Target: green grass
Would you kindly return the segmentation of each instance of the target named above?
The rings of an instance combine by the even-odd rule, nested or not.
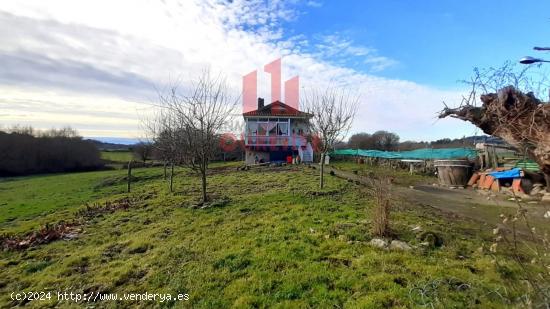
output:
[[[108,161],[120,163],[126,163],[133,159],[133,155],[131,151],[101,151],[101,158]]]
[[[0,179],[0,232],[11,231],[21,231],[34,227],[38,224],[48,222],[60,216],[70,216],[71,212],[86,203],[95,201],[107,197],[112,197],[125,192],[127,183],[126,178],[127,174],[126,170],[103,171],[45,175],[11,178]],[[133,174],[135,185],[139,186],[143,183],[154,178],[162,177],[160,169],[134,169]]]
[[[205,209],[190,208],[199,197],[199,178],[185,169],[178,170],[174,194],[169,193],[160,168],[135,169],[137,181],[130,196],[136,202],[132,208],[93,218],[82,227],[84,231],[76,240],[55,242],[20,252],[0,252],[0,304],[17,305],[8,298],[11,291],[39,291],[43,290],[85,292],[189,293],[190,301],[182,303],[128,303],[102,302],[99,307],[150,306],[207,308],[246,307],[305,308],[347,307],[351,308],[414,307],[421,303],[430,303],[436,307],[469,307],[498,308],[506,305],[498,293],[510,298],[517,296],[507,288],[517,271],[511,267],[499,272],[492,263],[492,258],[476,250],[489,235],[474,222],[458,219],[451,220],[428,207],[413,206],[401,201],[395,204],[392,225],[397,238],[418,245],[410,227],[419,224],[444,236],[445,245],[440,248],[407,252],[391,252],[370,247],[370,212],[373,206],[371,199],[360,187],[335,177],[326,176],[327,192],[339,192],[331,195],[316,195],[318,179],[316,170],[290,167],[235,171],[233,163],[226,166],[220,163],[208,178],[210,195],[217,198],[230,197],[229,205]],[[116,199],[124,196],[123,170],[91,173],[28,177],[0,183],[2,200],[10,193],[13,220],[2,226],[8,232],[45,221],[71,218],[83,202],[98,199]],[[54,306],[55,302],[30,302],[29,307]],[[35,207],[19,209],[19,203],[27,202]],[[419,295],[419,289],[427,290],[424,300]],[[113,183],[94,191],[99,183]],[[26,197],[8,192],[26,192]]]
[[[408,170],[397,168],[391,168],[384,166],[364,164],[359,164],[352,161],[334,161],[328,166],[338,169],[351,172],[356,171],[360,175],[386,175],[394,178],[394,183],[407,186],[421,183],[426,184],[437,183],[437,179],[435,176],[431,175],[422,174],[418,172],[410,174]]]

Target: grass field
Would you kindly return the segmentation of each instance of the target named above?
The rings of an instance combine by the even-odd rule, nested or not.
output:
[[[125,194],[124,170],[18,178],[0,182],[2,233],[21,232],[47,222],[73,219],[83,203],[131,198],[131,208],[89,217],[76,240],[54,242],[24,251],[5,251],[0,253],[0,303],[5,307],[18,305],[8,297],[12,291],[60,291],[118,293],[189,293],[188,302],[100,302],[99,307],[142,307],[247,308],[254,307],[307,308],[348,307],[352,308],[413,307],[417,306],[498,308],[506,306],[520,294],[512,287],[519,271],[510,264],[493,265],[491,256],[477,249],[489,240],[490,228],[465,219],[450,218],[428,207],[395,200],[392,222],[395,237],[413,244],[419,244],[410,228],[418,225],[444,236],[443,247],[405,252],[386,251],[369,246],[372,200],[363,188],[338,178],[327,176],[326,194],[319,194],[317,170],[300,167],[263,168],[259,170],[235,171],[236,163],[215,165],[209,176],[209,192],[218,200],[228,198],[227,202],[208,209],[192,208],[200,194],[198,177],[186,169],[178,169],[175,183],[176,193],[169,193],[160,168],[136,169],[132,194]],[[71,305],[52,300],[27,303],[31,307]]]
[[[412,185],[422,183],[432,183],[437,182],[437,177],[430,175],[424,175],[416,173],[411,175],[407,170],[401,169],[392,169],[383,166],[364,164],[358,164],[352,161],[334,161],[328,166],[346,171],[356,171],[360,175],[364,176],[373,175],[384,175],[392,177],[397,185]]]
[[[114,197],[125,192],[127,183],[126,178],[127,174],[126,170],[111,170],[105,171],[46,175],[0,179],[0,232],[11,231],[23,231],[34,227],[38,224],[49,222],[61,216],[70,216],[71,212],[85,203],[100,200],[105,197]],[[134,169],[133,176],[137,186],[155,177],[160,177],[160,169]]]
[[[101,151],[101,158],[108,161],[120,163],[126,163],[134,158],[132,152],[128,151]]]

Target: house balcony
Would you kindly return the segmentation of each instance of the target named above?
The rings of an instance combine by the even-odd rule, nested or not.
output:
[[[305,137],[296,135],[290,136],[268,136],[247,135],[245,138],[245,146],[283,146],[298,147],[307,145],[307,141]]]

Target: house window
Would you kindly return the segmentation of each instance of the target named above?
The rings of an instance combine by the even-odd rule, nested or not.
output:
[[[249,120],[248,125],[248,134],[251,135],[257,135],[258,131],[258,123],[256,122],[250,122]]]
[[[272,136],[276,136],[277,134],[277,123],[269,123],[268,127],[269,129],[269,134],[267,135]]]
[[[259,124],[258,127],[258,131],[257,135],[260,136],[265,136],[267,131],[266,130],[265,125]]]
[[[288,123],[286,122],[279,122],[277,126],[277,135],[282,136],[288,136]]]

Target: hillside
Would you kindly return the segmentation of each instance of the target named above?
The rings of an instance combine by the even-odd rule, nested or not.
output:
[[[335,177],[327,177],[327,188],[320,193],[317,189],[318,176],[315,170],[299,167],[264,168],[260,170],[235,171],[235,165],[220,164],[211,171],[209,181],[211,194],[223,201],[209,209],[193,208],[199,195],[199,178],[185,169],[177,169],[176,194],[170,194],[158,168],[136,169],[132,194],[124,194],[125,170],[10,179],[0,182],[0,192],[11,192],[11,197],[3,202],[2,209],[18,209],[1,218],[0,232],[21,234],[37,228],[39,224],[54,223],[60,220],[77,222],[76,236],[25,250],[1,252],[0,259],[3,274],[0,280],[0,303],[11,306],[21,303],[9,299],[9,290],[53,291],[71,288],[73,292],[96,293],[188,293],[190,298],[183,303],[167,302],[161,306],[202,308],[239,307],[413,307],[421,305],[440,307],[469,307],[498,308],[513,302],[523,289],[514,282],[519,270],[507,262],[496,268],[491,255],[478,249],[491,241],[491,229],[474,220],[452,216],[426,205],[411,203],[396,197],[391,222],[394,237],[418,247],[410,251],[389,251],[369,246],[373,200],[363,187]],[[412,230],[416,225],[442,236],[444,242],[441,247],[423,248]],[[31,307],[68,304],[52,300],[27,303]],[[145,306],[158,303],[120,302],[121,307]],[[33,192],[36,203],[22,197],[17,192]],[[112,302],[98,302],[99,307],[111,307]],[[82,187],[80,191],[66,186],[70,184]],[[21,202],[28,202],[29,207],[20,207]],[[66,191],[48,190],[48,186]],[[108,204],[110,211],[101,211]]]

